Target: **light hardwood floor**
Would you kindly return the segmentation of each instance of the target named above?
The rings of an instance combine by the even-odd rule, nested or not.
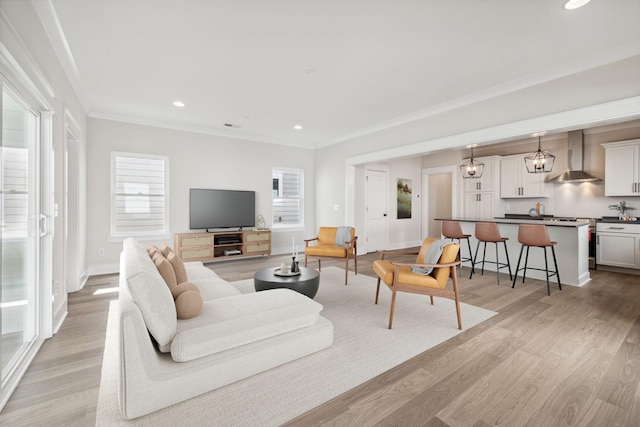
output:
[[[505,273],[498,287],[494,271],[468,279],[468,268],[463,268],[460,283],[464,302],[496,311],[498,315],[479,325],[322,405],[290,422],[291,426],[327,425],[488,426],[548,426],[553,425],[640,426],[640,276],[591,270],[592,280],[582,288],[565,286],[561,292],[552,286],[551,296],[547,296],[545,283],[528,279],[524,285],[519,281],[512,290]],[[117,298],[117,293],[93,294],[97,291],[117,286],[117,275],[91,277],[84,289],[69,296],[69,315],[58,334],[46,342],[0,416],[0,425],[25,426],[87,426],[94,425],[109,300]],[[232,281],[250,278],[257,269],[280,264],[281,256],[210,264],[225,279]],[[372,263],[377,256],[370,254],[358,258],[360,274],[373,276]],[[343,263],[323,262],[324,267]],[[386,318],[381,320],[381,328],[386,326]]]

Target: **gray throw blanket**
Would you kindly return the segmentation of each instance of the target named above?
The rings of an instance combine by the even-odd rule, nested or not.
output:
[[[346,242],[350,241],[351,239],[351,228],[353,227],[347,226],[340,226],[338,227],[337,228],[335,245],[343,247],[347,247]]]
[[[428,250],[423,263],[426,264],[436,264],[438,261],[442,253],[444,247],[450,244],[454,243],[452,239],[441,239],[432,243]],[[424,275],[429,275],[433,271],[433,267],[424,267],[412,266],[411,268],[412,272],[417,274]]]

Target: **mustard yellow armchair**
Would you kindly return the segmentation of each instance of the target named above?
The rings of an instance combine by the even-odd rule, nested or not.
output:
[[[457,258],[459,251],[459,245],[451,244],[444,246],[440,258],[436,264],[425,264],[424,259],[430,247],[437,239],[433,238],[426,238],[423,242],[414,264],[392,262],[384,258],[386,254],[417,254],[414,252],[380,251],[380,259],[373,262],[373,268],[378,277],[376,291],[375,304],[378,304],[378,300],[381,280],[388,286],[392,293],[389,321],[388,328],[392,328],[396,296],[396,292],[407,292],[425,295],[429,295],[431,304],[434,304],[433,296],[454,299],[456,308],[458,324],[458,330],[462,328],[456,267],[461,263]],[[412,272],[412,266],[419,267],[434,267],[430,274],[425,275]],[[446,289],[450,277],[452,282],[452,290]]]
[[[357,237],[355,234],[355,228],[351,227],[347,230],[341,227],[339,233],[339,227],[320,227],[317,236],[311,239],[305,239],[305,259],[304,266],[306,267],[309,259],[318,259],[318,270],[321,271],[321,258],[345,258],[345,285],[347,285],[349,259],[353,259],[355,274],[357,274]],[[339,237],[342,233],[344,242],[337,242],[335,237]]]

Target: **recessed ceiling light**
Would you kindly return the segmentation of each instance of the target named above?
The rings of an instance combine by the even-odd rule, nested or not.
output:
[[[295,125],[294,128],[296,130],[300,130],[304,128],[300,125]]]
[[[184,103],[178,100],[177,100],[173,102],[173,105],[177,107],[184,107],[185,105]]]
[[[591,1],[589,0],[569,0],[565,3],[564,8],[569,10],[576,9],[585,5]]]

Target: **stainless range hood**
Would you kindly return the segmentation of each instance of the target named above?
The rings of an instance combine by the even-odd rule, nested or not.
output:
[[[546,182],[560,183],[573,182],[589,182],[600,181],[602,180],[583,171],[583,134],[582,130],[568,132],[568,170],[562,174],[552,178],[547,179]]]

